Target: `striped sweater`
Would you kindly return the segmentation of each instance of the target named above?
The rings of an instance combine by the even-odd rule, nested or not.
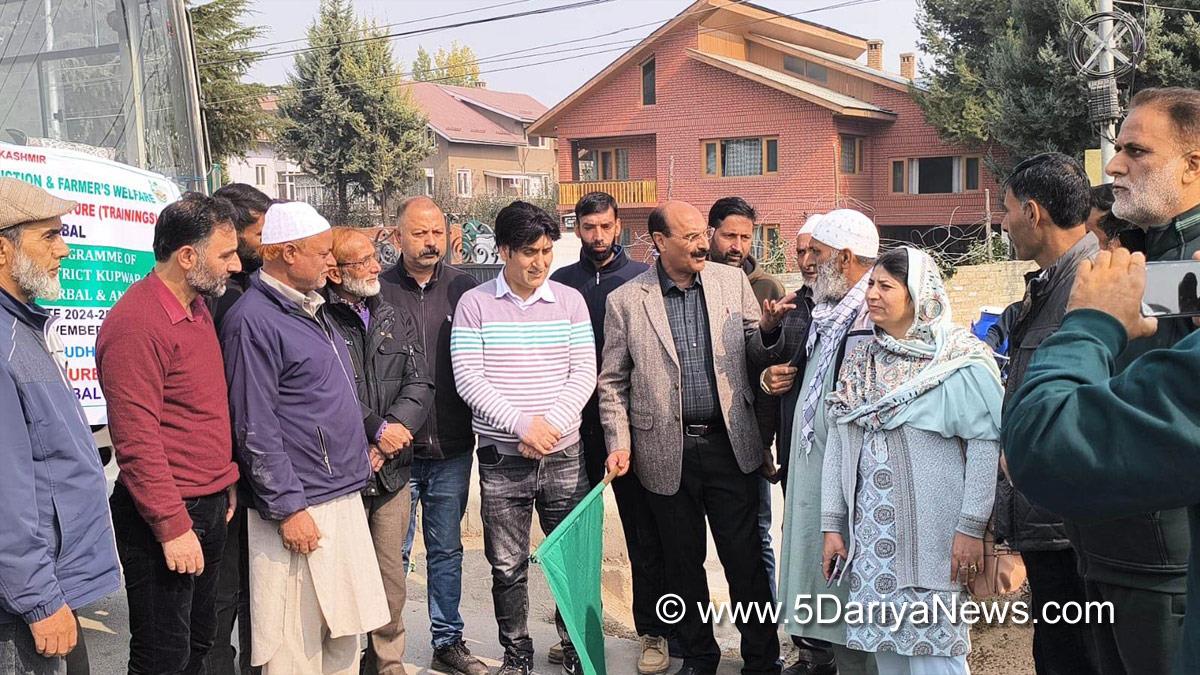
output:
[[[527,303],[519,300],[499,277],[465,293],[456,308],[451,335],[451,357],[457,390],[472,410],[474,431],[480,435],[480,445],[495,444],[503,454],[517,454],[516,447],[536,416],[541,415],[562,434],[555,452],[578,442],[582,409],[595,389],[597,372],[593,333],[586,304],[579,292],[562,284],[548,280]]]

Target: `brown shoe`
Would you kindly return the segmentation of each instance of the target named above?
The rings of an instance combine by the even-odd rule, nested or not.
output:
[[[641,654],[638,661],[637,667],[639,675],[656,675],[667,672],[670,666],[670,657],[668,651],[668,642],[665,637],[647,636],[641,636]]]

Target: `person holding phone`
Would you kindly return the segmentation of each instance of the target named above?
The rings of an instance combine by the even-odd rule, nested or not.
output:
[[[836,390],[828,397],[828,434],[823,470],[821,529],[824,533],[823,571],[830,579],[843,558],[851,602],[886,604],[897,610],[923,603],[931,607],[938,596],[947,608],[983,567],[983,538],[992,507],[999,452],[1001,389],[999,374],[989,348],[967,331],[952,324],[949,300],[936,263],[927,253],[905,246],[879,256],[867,290],[867,304],[876,337],[847,355]],[[894,630],[892,611],[884,622],[869,615],[864,623],[847,625],[847,648],[874,653],[879,673],[968,673],[969,625],[943,613],[922,624],[905,615],[900,630]]]

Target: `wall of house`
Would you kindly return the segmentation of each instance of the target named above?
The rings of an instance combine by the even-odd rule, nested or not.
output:
[[[458,169],[469,169],[472,173],[472,194],[482,194],[488,189],[485,171],[520,174],[545,174],[554,182],[556,174],[556,156],[553,148],[516,147],[461,143],[451,143],[438,136],[438,150],[422,164],[423,168],[433,169],[435,173],[435,186],[446,186],[455,190]]]
[[[271,144],[261,140],[246,154],[245,158],[233,158],[228,162],[226,169],[230,182],[237,182],[252,185],[273,198],[280,197],[277,177],[279,172],[297,173],[302,171],[298,165],[279,155]],[[265,183],[260,184],[257,180],[256,169],[259,165],[266,168]]]
[[[570,144],[563,146],[563,150],[557,153],[557,169],[561,181],[579,181],[577,166],[578,152],[583,150],[612,149],[622,148],[628,151],[628,180],[654,180],[657,175],[656,140],[654,134],[645,136],[620,136],[579,139]]]
[[[613,136],[653,136],[658,200],[679,199],[691,202],[704,213],[717,198],[738,194],[755,206],[762,224],[779,225],[784,242],[791,240],[808,214],[844,207],[860,207],[882,225],[945,225],[953,212],[955,224],[979,220],[985,212],[983,188],[992,188],[994,219],[999,221],[999,193],[994,179],[981,167],[981,191],[954,195],[893,195],[890,191],[890,158],[965,154],[967,149],[944,145],[907,93],[867,82],[871,103],[898,113],[897,122],[835,119],[832,111],[688,58],[687,49],[696,49],[700,39],[693,21],[660,38],[653,51],[656,62],[656,106],[641,105],[641,62],[631,63],[559,116],[557,130],[560,149],[557,167],[561,181],[574,180],[574,139],[584,148]],[[779,170],[776,175],[729,178],[703,176],[702,140],[753,136],[778,137]],[[863,175],[839,175],[838,130],[865,134]],[[714,38],[705,37],[707,47],[718,47]],[[794,264],[792,247],[787,245],[789,264]],[[644,233],[644,221],[633,225]],[[631,179],[642,177],[633,173],[631,153]]]

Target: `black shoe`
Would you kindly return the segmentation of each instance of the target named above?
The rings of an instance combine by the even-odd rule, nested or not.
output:
[[[528,659],[510,655],[506,655],[502,665],[495,675],[532,675],[532,662]]]
[[[801,647],[798,660],[790,666],[782,670],[781,675],[836,675],[838,671],[834,661],[814,660],[814,655],[812,651]],[[825,655],[816,655],[816,659],[820,659]]]
[[[715,672],[702,670],[695,666],[691,665],[684,665],[679,670],[674,673],[674,675],[715,675]]]
[[[488,675],[489,671],[488,667],[477,658],[473,657],[463,641],[460,640],[454,643],[435,649],[431,666],[431,670],[459,675]]]
[[[582,666],[577,653],[573,650],[569,651],[564,650],[564,657],[561,666],[562,675],[582,675],[583,671]]]

